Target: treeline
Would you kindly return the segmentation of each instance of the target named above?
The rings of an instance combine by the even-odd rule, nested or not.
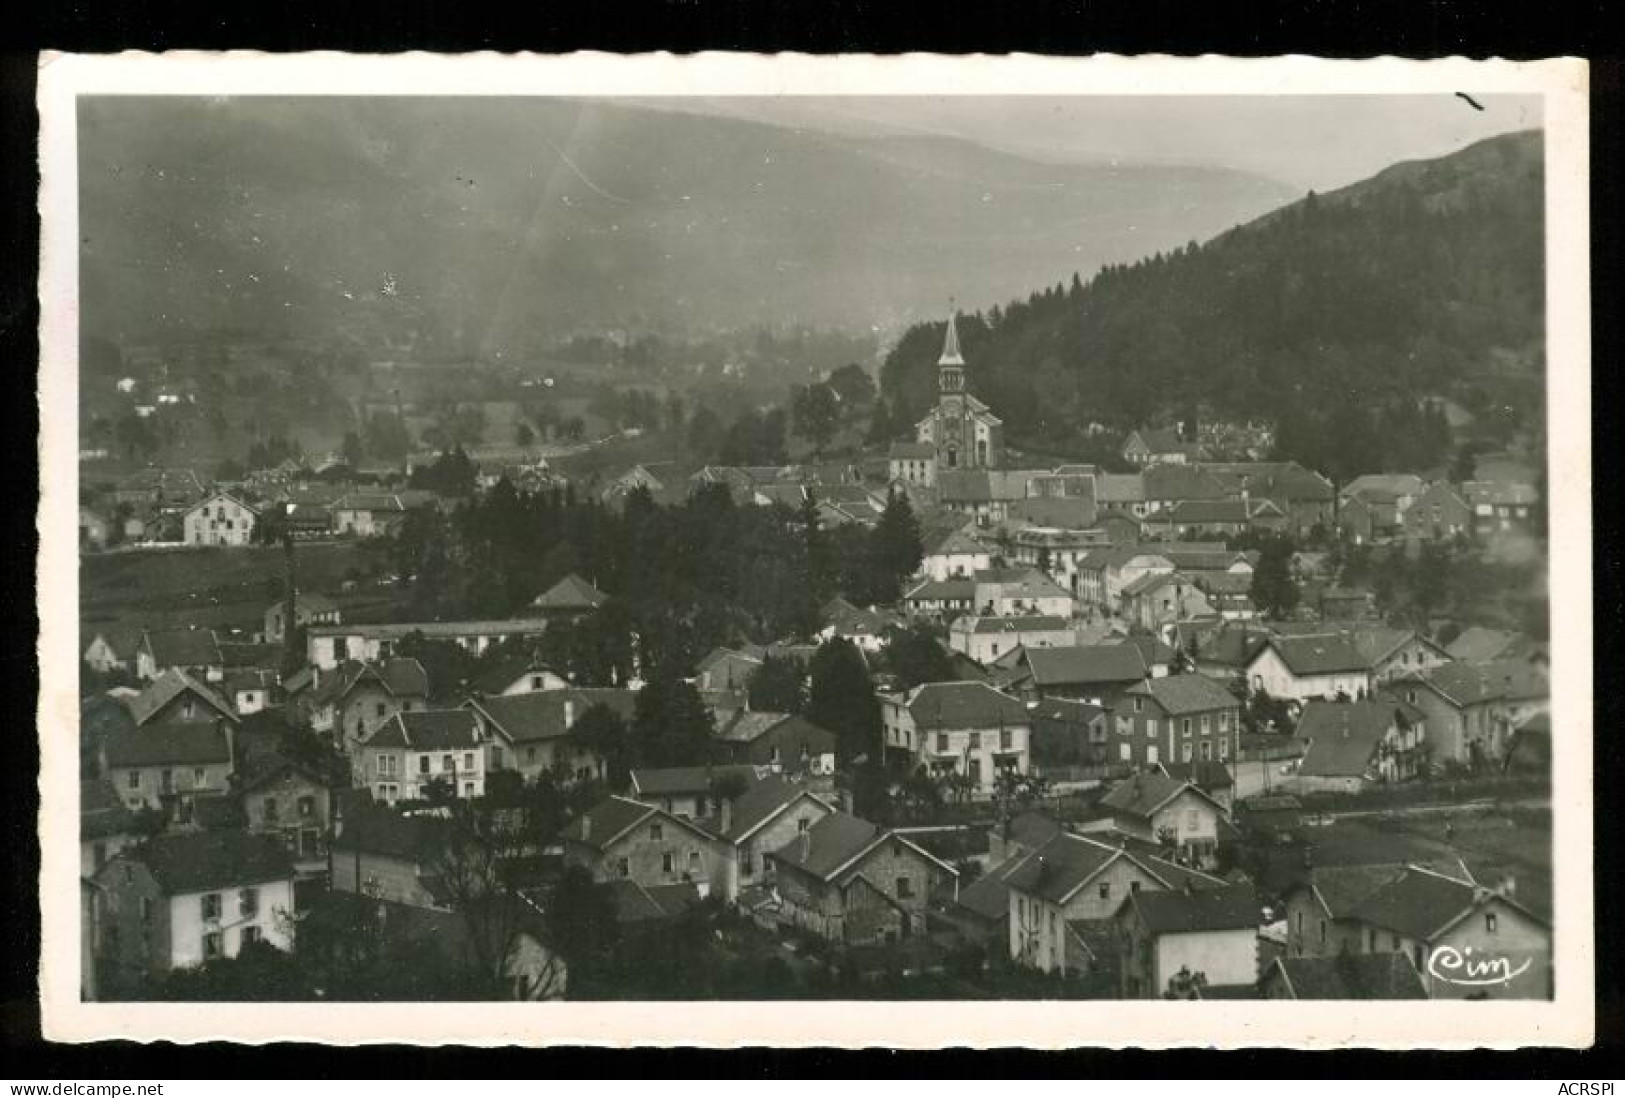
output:
[[[1543,194],[1537,133],[1495,139],[1397,179],[1379,180],[1338,195],[1307,199],[1206,243],[1103,269],[1087,283],[1078,276],[984,315],[962,316],[958,329],[974,391],[1004,418],[1014,442],[1066,444],[1092,421],[1128,428],[1197,404],[1229,419],[1264,418],[1307,426],[1284,441],[1282,456],[1321,465],[1325,449],[1318,446],[1339,406],[1421,409],[1420,397],[1472,389],[1463,380],[1492,366],[1527,368],[1543,336]],[[922,415],[933,399],[942,323],[911,328],[883,364],[880,384],[898,422]],[[1393,444],[1410,445],[1410,426],[1390,415],[1370,424],[1365,469],[1385,468]]]
[[[717,645],[812,636],[821,605],[838,592],[861,606],[895,601],[923,554],[918,523],[905,497],[893,497],[877,527],[823,527],[812,498],[799,510],[737,504],[722,486],[704,486],[682,505],[660,506],[640,489],[615,508],[578,497],[572,488],[523,494],[505,480],[448,516],[425,508],[409,512],[389,550],[396,571],[415,576],[409,613],[425,620],[522,614],[530,600],[566,574],[576,572],[612,595],[608,605],[577,631],[581,651],[574,657],[585,682],[623,681],[637,669],[645,676],[673,667],[691,675],[694,662]]]

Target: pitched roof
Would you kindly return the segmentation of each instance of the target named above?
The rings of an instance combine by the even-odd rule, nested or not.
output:
[[[427,673],[419,661],[408,657],[395,657],[382,661],[370,663],[348,659],[324,677],[312,698],[319,706],[343,698],[364,682],[376,684],[394,697],[417,697],[426,695],[428,691]]]
[[[154,664],[160,669],[178,667],[221,666],[222,660],[217,640],[211,629],[186,629],[149,630],[144,633],[143,645],[151,654]]]
[[[181,668],[168,668],[127,704],[137,725],[145,724],[177,697],[189,692],[214,709],[218,715],[232,721],[237,721],[234,708],[210,688]]]
[[[825,603],[821,610],[822,623],[835,629],[838,634],[869,634],[877,636],[884,634],[887,629],[901,624],[901,619],[890,611],[859,607],[842,598],[834,598]]]
[[[1207,712],[1218,709],[1239,707],[1240,703],[1230,691],[1211,678],[1198,674],[1160,676],[1144,680],[1127,689],[1126,694],[1151,697],[1167,714],[1174,716],[1189,713]]]
[[[1388,729],[1400,719],[1410,724],[1411,718],[1405,715],[1403,706],[1396,702],[1370,698],[1347,702],[1313,700],[1307,703],[1300,718],[1296,735],[1308,743],[1299,767],[1300,773],[1329,777],[1360,777],[1367,773],[1379,745]]]
[[[438,831],[447,825],[443,818],[430,815],[406,815],[392,806],[367,800],[345,808],[341,816],[342,827],[332,841],[333,848],[387,856],[415,863],[425,860]]]
[[[623,925],[633,925],[671,919],[698,903],[701,898],[698,885],[690,882],[646,886],[630,879],[615,879],[601,885],[614,903],[617,922]]]
[[[1269,640],[1267,647],[1272,647],[1291,673],[1298,676],[1322,675],[1345,672],[1368,671],[1370,666],[1366,658],[1343,637],[1336,634],[1319,634],[1307,636],[1274,637]]]
[[[567,689],[536,692],[511,696],[482,698],[472,704],[511,742],[518,744],[555,739],[566,735],[588,710],[601,704],[625,719],[630,719],[634,711],[636,694],[633,690],[571,687]],[[566,722],[566,703],[570,706],[570,723]]]
[[[1531,506],[1539,501],[1539,493],[1532,484],[1503,481],[1469,481],[1462,484],[1461,494],[1473,505],[1485,504],[1495,506]]]
[[[1317,866],[1312,871],[1306,884],[1318,897],[1332,919],[1349,919],[1365,898],[1400,876],[1406,870],[1403,864],[1384,863],[1368,865]]]
[[[998,598],[1046,598],[1063,597],[1071,599],[1072,594],[1053,580],[1050,576],[1035,568],[1005,568],[978,571],[973,578],[977,586],[994,585],[999,586]]]
[[[561,836],[564,840],[588,845],[600,850],[607,848],[614,840],[644,819],[654,814],[666,815],[657,808],[625,797],[611,796],[599,802],[567,825]]]
[[[736,776],[753,785],[758,777],[755,767],[748,764],[728,764],[727,765],[653,768],[637,768],[630,772],[631,787],[636,795],[646,797],[664,797],[708,794],[717,782],[725,778]]]
[[[889,447],[888,456],[894,459],[930,459],[935,457],[935,450],[932,445],[923,443],[895,442]]]
[[[877,825],[845,813],[835,812],[811,825],[806,832],[791,841],[770,855],[779,862],[796,867],[820,878],[827,879],[863,853],[882,835]]]
[[[1407,867],[1402,873],[1366,896],[1355,906],[1352,917],[1421,941],[1429,941],[1475,907],[1489,893],[1472,884],[1417,867]]]
[[[530,652],[517,652],[497,662],[474,678],[469,685],[469,690],[475,694],[499,694],[523,676],[534,673],[549,672],[553,670]]]
[[[1109,644],[1062,646],[1024,649],[1025,658],[1038,686],[1132,682],[1144,678],[1151,670],[1140,648],[1131,644],[1118,642]]]
[[[906,707],[919,730],[983,728],[1004,725],[1026,725],[1029,719],[1025,707],[1019,700],[979,682],[942,682],[921,684],[907,695]]]
[[[273,671],[280,666],[285,650],[281,644],[269,643],[224,641],[219,644],[223,669],[228,672],[235,670],[262,670]]]
[[[1145,500],[1164,501],[1225,498],[1231,490],[1217,477],[1200,466],[1189,464],[1160,464],[1148,467],[1142,474]]]
[[[1137,473],[1129,474],[1103,473],[1096,476],[1095,487],[1096,500],[1100,503],[1123,503],[1142,502],[1146,497],[1144,475]]]
[[[276,838],[234,830],[222,830],[158,835],[122,854],[145,864],[166,894],[175,895],[201,892],[232,886],[245,886],[293,879],[293,866],[283,845]]]
[[[368,748],[407,748],[419,751],[438,751],[469,748],[479,746],[479,728],[473,712],[465,707],[460,709],[422,710],[395,713],[362,744]]]
[[[1534,645],[1526,635],[1520,633],[1470,625],[1445,648],[1453,659],[1474,662],[1481,662],[1505,658],[1514,658],[1527,656]]]
[[[532,599],[531,606],[546,611],[568,612],[596,610],[607,601],[608,596],[589,582],[572,572],[561,579],[546,591]]]
[[[946,580],[938,580],[927,578],[905,594],[904,601],[916,601],[937,600],[971,602],[975,596],[975,582],[967,578],[954,578]]]
[[[1176,781],[1188,782],[1206,791],[1234,788],[1234,777],[1229,766],[1224,762],[1213,760],[1194,760],[1188,763],[1163,762],[1158,764],[1163,772]]]
[[[132,826],[134,817],[121,798],[110,780],[80,780],[80,841],[127,833]]]
[[[1415,474],[1365,474],[1357,477],[1344,486],[1341,494],[1346,498],[1360,498],[1372,495],[1385,496],[1391,501],[1394,497],[1419,494],[1425,486],[1423,479]]]
[[[805,794],[833,813],[834,808],[806,788],[787,781],[778,775],[771,775],[756,783],[732,802],[730,827],[722,836],[737,845]]]
[[[716,734],[719,739],[734,743],[750,743],[772,731],[783,728],[806,735],[833,736],[830,732],[795,714],[760,711],[741,711]]]
[[[1017,863],[1005,876],[1007,887],[1060,904],[1123,853],[1122,848],[1087,837],[1063,832],[1054,836],[1036,849],[1020,857]]]
[[[1128,901],[1152,935],[1215,932],[1255,928],[1261,923],[1261,907],[1256,893],[1250,882],[1202,890],[1175,889],[1163,891],[1142,890],[1131,893]]]
[[[1458,660],[1427,669],[1419,675],[1408,676],[1398,681],[1428,685],[1457,707],[1495,701],[1540,699],[1550,695],[1550,683],[1537,667],[1521,660],[1504,660],[1476,662]]]
[[[979,635],[1000,634],[1014,634],[1044,631],[1066,631],[1070,628],[1067,620],[1056,616],[1039,615],[988,616],[966,615],[955,620],[951,627],[957,632],[967,632]]]
[[[1118,782],[1100,801],[1101,806],[1112,811],[1112,815],[1125,815],[1148,819],[1160,808],[1187,790],[1210,802],[1208,795],[1188,781],[1177,780],[1159,771],[1138,772]]]
[[[1290,998],[1301,1000],[1409,1000],[1429,998],[1422,980],[1409,955],[1402,952],[1380,953],[1343,952],[1335,956],[1276,957],[1271,975],[1278,975],[1284,982]]]

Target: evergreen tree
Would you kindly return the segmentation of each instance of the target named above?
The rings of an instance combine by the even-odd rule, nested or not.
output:
[[[583,747],[600,755],[606,762],[606,780],[613,789],[624,789],[629,781],[629,773],[633,760],[633,745],[626,723],[616,711],[603,704],[590,705],[577,719],[572,729],[572,735]]]
[[[888,637],[882,656],[886,670],[897,677],[905,690],[924,683],[951,681],[956,678],[955,669],[947,651],[933,630],[928,625],[918,624],[905,629],[895,629]]]
[[[882,747],[882,723],[880,705],[865,661],[855,644],[836,636],[820,645],[811,663],[811,682],[805,714],[808,720],[836,734],[838,761],[843,765],[849,765],[860,756],[876,759]]]
[[[632,756],[636,765],[657,767],[706,765],[711,762],[711,750],[715,727],[713,717],[693,685],[679,675],[663,675],[652,677],[637,693],[632,724]]]
[[[799,713],[805,706],[806,694],[801,667],[794,659],[767,653],[750,677],[747,688],[750,708],[757,711]]]
[[[894,490],[890,495],[886,508],[872,534],[873,563],[876,573],[876,586],[884,590],[889,597],[875,601],[894,602],[901,595],[901,584],[918,570],[923,560],[923,541],[919,524],[906,495]]]
[[[1286,538],[1272,538],[1263,547],[1250,585],[1250,596],[1256,608],[1266,617],[1278,619],[1288,617],[1298,604],[1300,592],[1291,572],[1292,543]]]

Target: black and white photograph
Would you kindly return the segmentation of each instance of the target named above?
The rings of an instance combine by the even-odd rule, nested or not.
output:
[[[1585,333],[1558,327],[1554,287],[1581,291],[1561,315],[1585,323],[1583,252],[1553,248],[1557,204],[1552,99],[1517,65],[1461,63],[1453,84],[1185,92],[992,80],[895,92],[597,90],[460,93],[439,80],[381,90],[222,80],[245,58],[153,92],[88,85],[53,100],[67,169],[56,299],[47,291],[42,404],[61,594],[42,650],[47,869],[68,1008],[232,1018],[232,1004],[299,1011],[520,1003],[543,1019],[629,1002],[678,1035],[693,1004],[921,1011],[935,1004],[1101,1018],[1091,1001],[1206,1002],[1189,1019],[1340,1007],[1368,1019],[1448,1010],[1470,1044],[1475,1010],[1502,1020],[1591,994],[1590,953],[1590,866],[1562,880],[1554,867],[1591,826],[1589,573],[1554,575],[1554,543],[1589,537],[1589,432]],[[79,887],[63,876],[77,830]]]

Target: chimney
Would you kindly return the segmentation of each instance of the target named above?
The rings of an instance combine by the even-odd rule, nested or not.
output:
[[[719,822],[721,831],[725,834],[731,830],[732,816],[732,801],[728,797],[720,800],[719,813]]]
[[[567,730],[573,727],[574,721],[574,704],[573,700],[568,698],[563,700],[563,713],[564,725]]]
[[[1510,873],[1506,873],[1502,877],[1496,889],[1496,893],[1504,898],[1514,898],[1516,894],[1516,877]]]
[[[581,821],[581,837],[584,842],[591,840],[592,830],[592,822],[590,812],[582,814]]]

